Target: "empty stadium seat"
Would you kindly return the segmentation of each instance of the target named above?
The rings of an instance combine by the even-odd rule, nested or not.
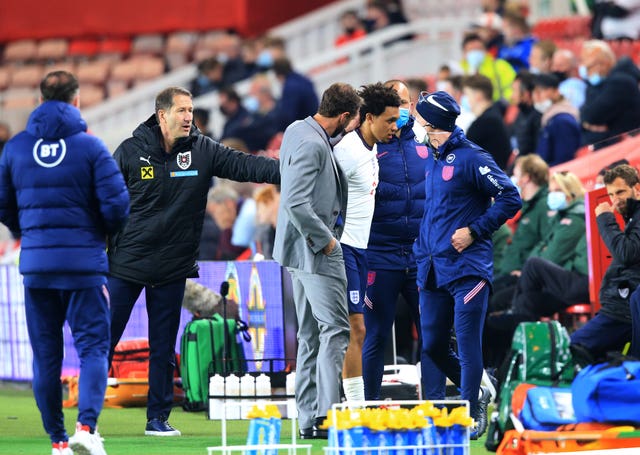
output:
[[[29,64],[15,67],[11,76],[11,87],[35,87],[39,85],[43,76],[44,68],[41,64]]]
[[[540,39],[547,39],[552,40],[574,38],[589,38],[591,34],[590,26],[591,20],[591,16],[568,16],[570,17],[540,19],[532,28],[532,34]]]
[[[85,62],[81,62],[77,67],[77,76],[80,83],[105,84],[110,73],[112,62],[108,59],[97,59],[97,60]]]
[[[12,67],[8,65],[5,65],[0,67],[0,90],[3,90],[9,86],[11,78]]]
[[[102,86],[91,84],[80,85],[80,98],[81,108],[85,108],[93,106],[105,100],[105,90]]]
[[[39,93],[36,89],[21,87],[23,88],[11,88],[4,91],[2,95],[2,106],[4,110],[21,109],[26,109],[31,110],[37,105]]]
[[[125,56],[129,54],[131,47],[131,40],[127,38],[107,38],[99,42],[98,53],[104,58],[108,57],[115,60],[119,60]]]
[[[131,54],[136,55],[144,54],[159,55],[163,54],[164,50],[164,39],[162,35],[158,34],[148,34],[146,35],[139,35],[133,38],[131,46]]]
[[[68,42],[66,39],[58,38],[54,38],[50,39],[46,39],[37,44],[36,58],[42,61],[59,60],[63,59],[66,56],[68,48]]]
[[[6,46],[4,52],[4,60],[8,62],[24,61],[30,61],[36,58],[37,48],[36,40],[28,39],[26,40],[21,40],[9,42]]]
[[[74,58],[85,59],[91,58],[98,53],[99,49],[99,44],[98,40],[92,39],[73,39],[69,44],[67,52],[67,55]]]
[[[68,61],[70,62],[64,62],[52,63],[44,66],[43,76],[53,71],[66,71],[77,75],[77,68],[74,62]]]

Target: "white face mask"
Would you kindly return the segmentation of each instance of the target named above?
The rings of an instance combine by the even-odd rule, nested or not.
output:
[[[539,112],[543,114],[549,110],[553,103],[551,99],[547,99],[545,100],[540,102],[534,103],[534,108]]]
[[[412,130],[413,131],[415,136],[414,140],[418,143],[420,144],[424,144],[426,140],[426,138],[427,132],[425,128],[416,121],[415,121],[413,125]]]

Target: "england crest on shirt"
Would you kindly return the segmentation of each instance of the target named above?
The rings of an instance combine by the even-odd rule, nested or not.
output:
[[[179,153],[177,156],[177,164],[181,169],[185,170],[189,168],[191,164],[191,151],[190,151],[183,153]]]
[[[354,304],[360,303],[359,302],[360,298],[358,290],[354,290],[349,292],[350,301]]]

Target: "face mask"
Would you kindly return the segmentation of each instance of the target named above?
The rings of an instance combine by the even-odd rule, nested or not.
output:
[[[263,50],[258,56],[256,59],[256,65],[262,68],[271,68],[273,65],[273,57],[271,54],[271,52],[267,50]]]
[[[599,85],[602,81],[602,79],[603,79],[601,75],[597,73],[596,73],[589,76],[588,81],[590,85],[595,86]]]
[[[226,53],[222,53],[222,52],[217,54],[216,58],[220,63],[225,64],[229,59],[228,55]]]
[[[562,210],[566,208],[568,204],[567,205],[566,195],[561,191],[552,191],[548,193],[547,202],[549,209],[555,211]]]
[[[259,108],[259,102],[257,98],[252,96],[248,96],[243,99],[242,103],[245,108],[246,109],[250,112],[253,113],[258,112]]]
[[[463,95],[460,100],[460,106],[461,110],[469,112],[472,112],[472,110],[470,102],[468,96],[464,95]]]
[[[534,103],[534,108],[539,112],[543,114],[549,110],[553,103],[551,99],[547,99],[545,100],[540,102]]]
[[[406,125],[408,123],[409,119],[409,109],[405,108],[399,108],[399,117],[397,121],[396,120],[396,124],[399,129]]]
[[[562,82],[566,80],[567,78],[567,74],[563,72],[557,71],[551,72]]]
[[[345,31],[346,35],[351,35],[356,31],[355,27],[345,27]]]
[[[470,67],[476,69],[480,66],[483,61],[485,57],[485,52],[481,50],[473,50],[468,52],[466,56],[466,60]]]
[[[585,65],[580,65],[578,69],[579,77],[584,80],[588,80],[588,71]]]
[[[594,185],[594,189],[598,189],[603,188],[606,186],[604,183],[599,182]]]
[[[521,194],[521,188],[518,184],[519,182],[518,178],[512,175],[510,178],[510,179],[512,183],[516,188],[519,194]]]
[[[417,122],[414,122],[414,124],[412,130],[414,133],[415,137],[414,139],[417,143],[422,144],[426,144],[426,137],[427,133],[425,128]]]

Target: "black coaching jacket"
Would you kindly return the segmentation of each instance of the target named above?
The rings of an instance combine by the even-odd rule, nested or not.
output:
[[[162,285],[178,279],[197,276],[198,266],[196,262],[210,182],[213,176],[240,181],[262,182],[280,184],[279,164],[277,160],[249,155],[224,146],[201,134],[196,127],[192,128],[190,136],[178,140],[169,154],[164,151],[160,128],[154,114],[148,120],[136,128],[132,137],[125,140],[113,155],[121,170],[130,194],[131,207],[129,221],[119,232],[110,238],[108,251],[110,272],[115,277],[145,285]]]

